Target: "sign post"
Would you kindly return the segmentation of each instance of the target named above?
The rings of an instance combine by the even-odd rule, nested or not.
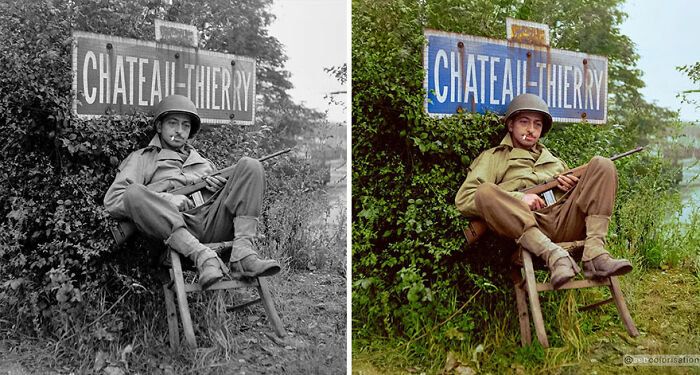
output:
[[[254,124],[255,110],[256,66],[253,58],[201,50],[193,48],[84,32],[73,31],[74,42],[72,53],[73,89],[76,96],[72,109],[78,116],[89,118],[111,113],[124,114],[137,110],[149,111],[163,98],[173,93],[187,96],[196,106],[203,122],[210,123],[250,125]]]
[[[607,115],[607,57],[552,48],[545,45],[522,44],[512,40],[495,39],[426,29],[424,33],[427,40],[423,53],[424,63],[424,87],[426,91],[424,106],[429,115],[444,116],[463,112],[484,113],[488,111],[504,115],[508,103],[518,94],[531,93],[540,96],[548,105],[554,122],[587,122],[595,124],[605,124]]]

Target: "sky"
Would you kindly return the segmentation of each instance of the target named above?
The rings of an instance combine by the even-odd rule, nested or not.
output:
[[[269,34],[277,38],[285,47],[285,52],[288,58],[284,68],[292,74],[291,78],[294,88],[288,92],[294,101],[328,114],[328,120],[335,122],[346,122],[347,113],[345,106],[329,104],[328,95],[333,92],[346,91],[346,88],[322,69],[341,65],[348,61],[348,2],[344,0],[274,0],[271,11],[277,18],[269,28]],[[334,94],[335,100],[350,104],[346,94]]]
[[[636,50],[639,55],[638,66],[644,73],[642,78],[646,85],[641,91],[646,100],[673,110],[681,109],[680,116],[682,120],[700,122],[700,113],[692,105],[681,105],[681,99],[675,96],[682,91],[699,87],[693,85],[691,80],[684,74],[676,70],[677,66],[689,65],[700,61],[700,26],[697,19],[700,14],[700,2],[695,0],[627,0],[622,9],[630,16],[621,24],[621,33],[628,36],[636,45]],[[695,98],[700,100],[700,95],[695,94]]]
[[[348,6],[346,0],[275,0],[271,11],[278,17],[270,28],[270,34],[276,37],[284,46],[288,59],[286,69],[292,73],[291,81],[296,87],[289,92],[294,101],[328,113],[330,121],[346,121],[347,109],[342,106],[330,105],[326,97],[330,92],[347,90],[325,72],[322,68],[340,65],[348,60]],[[700,1],[690,0],[670,0],[661,2],[656,0],[627,0],[622,9],[630,16],[621,24],[621,32],[631,38],[639,55],[638,68],[644,73],[642,78],[646,85],[641,91],[646,100],[670,109],[680,110],[681,120],[700,122],[700,114],[693,105],[681,104],[681,99],[676,97],[681,91],[696,88],[687,76],[677,71],[676,67],[700,61],[700,29],[697,18],[700,13]],[[346,94],[337,94],[335,98],[350,103]]]

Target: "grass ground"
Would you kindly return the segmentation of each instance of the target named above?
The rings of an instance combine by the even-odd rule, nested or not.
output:
[[[338,271],[325,270],[312,272],[284,272],[270,279],[270,285],[277,308],[288,334],[284,340],[276,338],[265,317],[264,309],[258,304],[234,313],[219,313],[223,303],[232,297],[213,293],[190,301],[193,318],[197,323],[196,334],[200,348],[193,350],[187,349],[171,350],[168,344],[163,302],[161,296],[154,296],[153,304],[136,314],[132,337],[120,337],[93,348],[65,347],[69,341],[13,336],[7,328],[0,331],[0,374],[111,374],[255,374],[268,373],[301,374],[329,374],[346,373],[346,302],[345,275]],[[75,358],[76,353],[85,353],[79,361],[66,362],[66,358]],[[209,316],[204,323],[198,316]]]
[[[411,354],[395,344],[380,344],[366,348],[353,348],[352,373],[356,375],[430,373],[467,375],[475,373],[494,374],[625,374],[637,373],[648,374],[683,374],[700,373],[700,367],[677,367],[623,366],[623,355],[658,354],[700,354],[700,279],[696,273],[673,269],[638,271],[619,279],[633,318],[640,332],[640,337],[630,338],[621,324],[613,304],[580,313],[574,307],[605,298],[604,293],[596,289],[569,292],[556,307],[545,302],[544,309],[557,316],[556,322],[548,322],[548,330],[560,332],[554,346],[547,350],[538,346],[521,349],[514,304],[512,300],[512,311],[494,312],[495,317],[487,331],[493,333],[484,339],[481,352],[478,346],[464,353],[439,353],[436,357],[440,359],[438,364],[418,364],[410,360]]]

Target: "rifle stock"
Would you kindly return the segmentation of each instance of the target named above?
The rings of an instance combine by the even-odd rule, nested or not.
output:
[[[486,223],[482,220],[473,220],[468,224],[467,228],[463,229],[463,233],[467,241],[467,245],[471,245],[483,235],[488,229]],[[537,185],[520,190],[520,192],[528,194],[541,194],[558,186],[557,178],[554,178]],[[568,176],[572,175],[580,178],[587,168],[589,163],[585,164],[577,167],[560,174]],[[637,152],[641,151],[644,147],[637,147],[637,148],[615,156],[611,157],[610,160],[613,161]]]
[[[126,220],[119,221],[110,227],[110,230],[118,246],[123,243],[137,231],[137,229],[133,222]],[[197,183],[177,188],[170,191],[168,193],[179,195],[190,195],[208,186],[205,180]],[[235,165],[217,171],[211,174],[211,176],[217,175],[228,178],[232,175]],[[293,148],[288,148],[269,155],[264,156],[258,160],[261,162],[278,156],[290,152]]]

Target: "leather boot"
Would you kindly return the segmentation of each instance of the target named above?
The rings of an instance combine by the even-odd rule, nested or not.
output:
[[[537,228],[533,227],[525,231],[517,241],[517,243],[529,251],[543,259],[546,263],[551,273],[551,279],[550,281],[556,290],[580,272],[580,268],[567,251],[554,243]]]
[[[227,273],[226,267],[214,251],[200,243],[186,228],[177,228],[165,242],[169,247],[193,261],[198,271],[200,287],[205,290],[223,278],[222,268]]]
[[[627,259],[616,259],[612,258],[605,248],[605,241],[608,231],[608,227],[610,220],[610,216],[598,215],[590,215],[585,218],[586,228],[586,238],[584,246],[583,259],[583,267],[584,277],[588,279],[603,278],[624,275],[632,270],[632,265]]]
[[[256,237],[258,220],[256,217],[244,216],[234,217],[234,238],[229,263],[233,272],[244,277],[248,277],[271,276],[278,273],[281,269],[279,263],[275,260],[270,259],[264,260],[259,259],[252,241]]]

